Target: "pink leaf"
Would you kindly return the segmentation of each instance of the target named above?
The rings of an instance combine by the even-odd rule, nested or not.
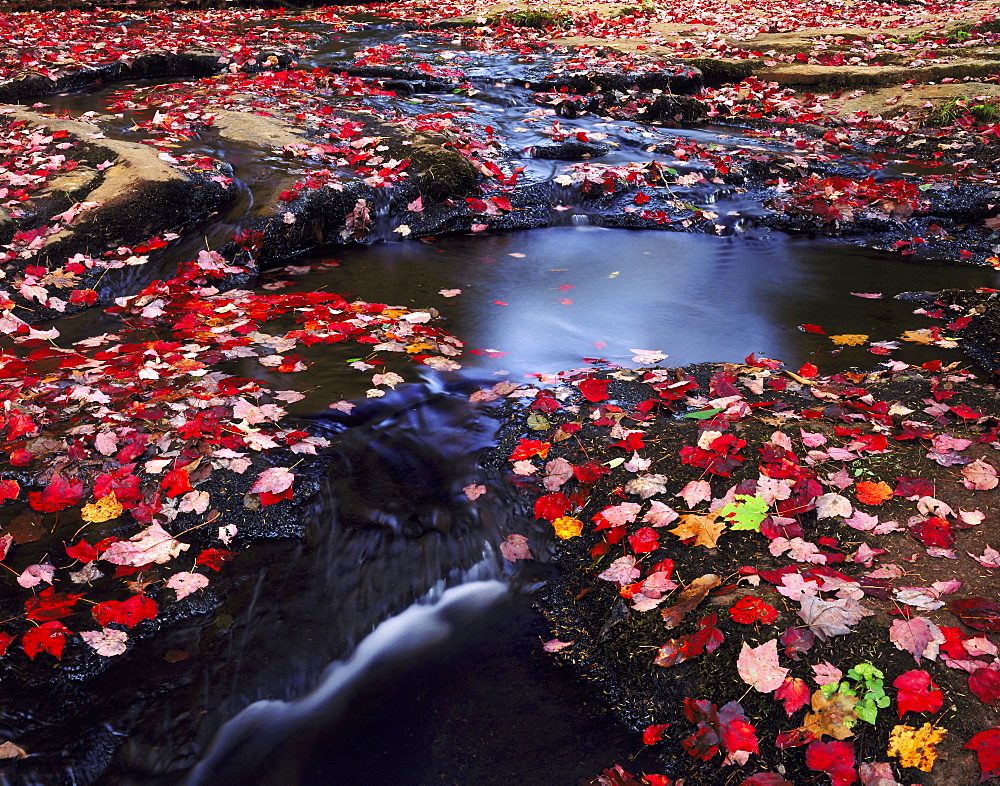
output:
[[[533,558],[527,543],[527,538],[519,534],[513,533],[508,535],[504,541],[500,544],[500,551],[504,558],[511,562]]]
[[[690,509],[694,508],[699,502],[711,499],[712,493],[711,487],[708,481],[702,480],[690,481],[676,496],[682,497]]]
[[[936,661],[941,644],[945,642],[945,638],[939,627],[928,619],[921,617],[915,617],[908,620],[895,620],[890,629],[889,638],[898,649],[909,652],[918,664],[921,657]]]
[[[737,660],[737,670],[742,679],[761,693],[771,693],[781,687],[789,673],[789,669],[778,666],[777,639],[771,639],[754,649],[744,642]]]
[[[258,475],[256,480],[250,491],[257,494],[265,493],[280,494],[286,491],[292,486],[295,476],[287,467],[276,467],[265,470]]]
[[[995,488],[1000,482],[998,478],[996,469],[989,463],[979,459],[965,466],[962,471],[964,479],[962,482],[965,487],[971,490],[989,490]]]

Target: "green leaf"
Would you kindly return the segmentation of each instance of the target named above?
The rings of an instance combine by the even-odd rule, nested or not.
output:
[[[854,711],[859,719],[873,725],[876,723],[877,711],[873,706],[859,704],[855,706]]]
[[[605,465],[613,469],[619,466],[625,462],[625,457],[619,457],[605,463],[607,464]]]
[[[723,408],[714,408],[696,412],[686,413],[681,417],[699,420],[705,420],[710,418],[723,411]]]
[[[527,424],[529,428],[538,431],[548,430],[550,427],[550,423],[544,415],[537,413],[533,413],[527,417]]]
[[[730,530],[745,530],[760,531],[760,525],[768,514],[768,503],[759,497],[742,494],[735,494],[735,501],[728,504],[718,511],[718,515],[726,519],[730,524]]]

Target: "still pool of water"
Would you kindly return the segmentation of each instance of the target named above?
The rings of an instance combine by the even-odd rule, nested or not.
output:
[[[1000,274],[990,269],[920,264],[834,240],[789,237],[778,233],[723,237],[672,232],[615,230],[592,226],[570,226],[482,236],[451,236],[428,242],[385,243],[348,250],[333,249],[296,260],[297,266],[326,259],[340,263],[330,270],[292,279],[303,289],[325,289],[366,300],[419,309],[434,307],[445,318],[442,326],[467,344],[463,366],[494,374],[526,375],[552,373],[586,364],[591,357],[633,367],[634,349],[658,350],[669,355],[663,364],[684,365],[699,362],[739,362],[752,353],[782,360],[792,369],[809,360],[826,372],[847,366],[872,367],[883,359],[859,347],[847,347],[835,358],[836,347],[826,337],[801,331],[799,324],[820,324],[829,334],[864,333],[879,341],[897,339],[902,331],[941,323],[912,315],[913,305],[892,298],[903,291],[932,291],[950,287],[1000,287]],[[366,381],[342,362],[358,352],[346,347],[335,361],[328,348],[315,354],[309,382],[325,395],[361,395]],[[905,344],[891,356],[915,363],[941,356],[942,350]],[[882,294],[882,299],[861,298],[851,293]],[[461,294],[447,298],[438,292],[459,289]],[[312,396],[307,405],[319,405],[322,397]]]

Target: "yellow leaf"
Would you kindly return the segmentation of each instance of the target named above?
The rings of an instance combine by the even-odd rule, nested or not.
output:
[[[94,502],[86,505],[82,509],[81,514],[84,521],[95,523],[105,522],[119,517],[123,513],[123,508],[113,491]]]
[[[811,732],[818,738],[825,735],[837,740],[842,740],[853,735],[848,725],[858,720],[854,708],[857,703],[857,697],[835,692],[828,700],[820,689],[812,693],[811,702],[812,713],[807,714],[801,727]]]
[[[847,345],[851,346],[863,344],[868,340],[869,336],[864,334],[842,334],[840,335],[831,335],[830,338],[833,343],[839,345]]]
[[[890,735],[887,755],[899,757],[901,766],[906,767],[913,767],[925,772],[930,772],[938,756],[935,746],[947,734],[947,730],[941,727],[935,727],[929,722],[918,728],[902,725],[896,725]]]
[[[554,519],[553,525],[555,533],[560,539],[568,539],[580,535],[584,524],[579,520],[573,517],[568,516],[564,516]]]
[[[905,331],[901,336],[902,340],[920,344],[933,344],[935,340],[932,336],[931,331],[925,328],[921,329]]]
[[[670,531],[683,540],[695,538],[694,544],[710,549],[716,547],[718,538],[726,528],[726,524],[718,520],[716,514],[688,514],[680,517],[680,523]]]

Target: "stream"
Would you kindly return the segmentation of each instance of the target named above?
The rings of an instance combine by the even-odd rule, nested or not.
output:
[[[468,111],[504,138],[527,183],[550,193],[548,226],[528,230],[447,234],[419,241],[393,239],[399,216],[379,215],[372,243],[318,246],[264,272],[259,292],[324,290],[373,302],[440,311],[444,328],[465,342],[462,370],[449,390],[432,377],[421,382],[403,358],[396,369],[409,381],[380,402],[363,404],[354,419],[318,415],[335,444],[326,491],[314,505],[307,543],[261,558],[247,604],[214,663],[192,668],[176,695],[159,695],[118,734],[133,735],[105,771],[102,784],[275,784],[584,784],[610,765],[643,755],[638,737],[615,719],[592,686],[581,684],[540,650],[549,633],[530,609],[529,594],[546,576],[546,563],[516,568],[499,557],[498,546],[508,532],[533,533],[531,518],[473,460],[496,430],[487,412],[469,406],[464,386],[476,381],[533,380],[596,361],[637,368],[644,353],[662,352],[665,365],[741,361],[751,353],[783,360],[791,370],[812,362],[822,372],[883,361],[860,347],[833,348],[827,337],[801,331],[799,324],[821,324],[828,334],[863,333],[888,342],[915,325],[911,305],[893,298],[898,292],[1000,286],[1000,274],[990,269],[913,262],[841,239],[787,235],[753,226],[765,209],[745,194],[701,183],[684,198],[719,215],[719,234],[607,227],[610,210],[553,181],[572,163],[538,155],[552,140],[523,118],[537,107],[516,84],[548,64],[464,49],[445,38],[374,27],[333,36],[298,65],[309,68],[348,61],[363,47],[405,44],[410,52],[464,69],[468,79],[488,92],[490,101],[416,89],[404,99],[382,98],[405,111]],[[286,159],[208,137],[191,139],[189,150],[217,155],[233,165],[238,195],[228,208],[146,267],[104,283],[104,297],[130,293],[203,247],[224,244],[258,203],[269,179],[292,166]],[[616,165],[676,159],[649,149],[676,136],[732,148],[758,148],[765,143],[719,127],[666,128],[585,116],[559,120],[570,133],[599,134],[611,150],[588,161]],[[290,409],[295,416],[315,415],[340,398],[364,400],[369,378],[350,367],[358,347],[318,345],[301,351],[310,369],[270,379],[254,364],[254,377],[307,394]],[[44,99],[55,110],[105,112],[116,92],[144,86],[117,84]],[[118,322],[96,308],[55,322],[68,341],[106,332]],[[892,358],[914,363],[949,355],[938,348],[905,345]],[[194,651],[189,642],[211,638],[196,623],[171,635],[171,648]],[[461,487],[484,478],[495,496],[475,504],[462,498]],[[187,712],[201,717],[194,735],[172,731]],[[138,140],[125,117],[110,134]]]

